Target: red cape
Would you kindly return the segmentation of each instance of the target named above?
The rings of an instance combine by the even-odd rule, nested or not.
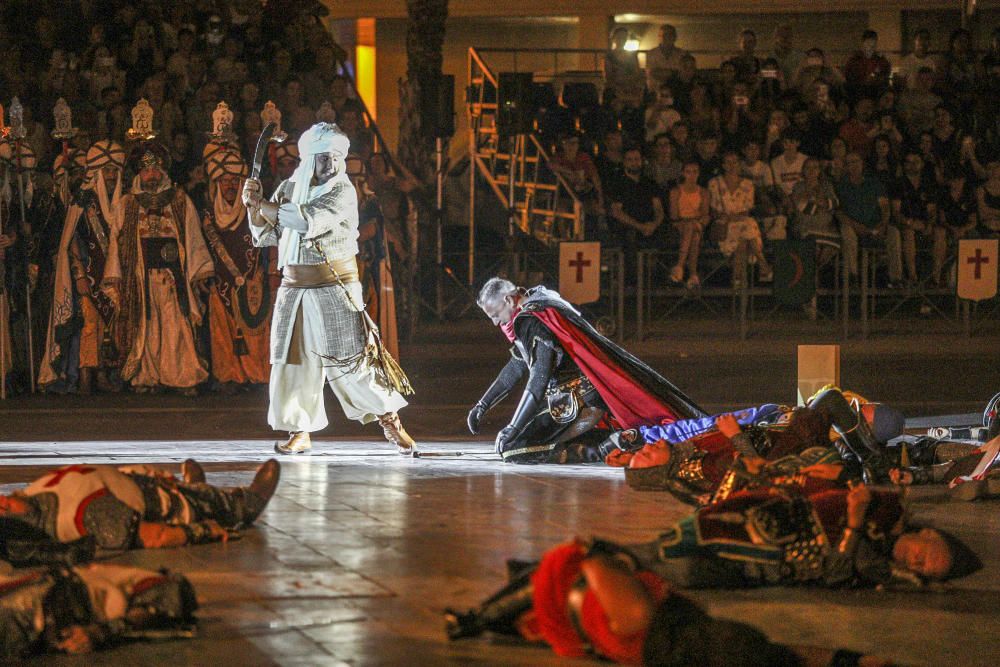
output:
[[[621,428],[628,429],[650,424],[667,424],[686,417],[676,414],[671,406],[640,383],[590,337],[586,335],[556,308],[549,307],[529,311],[548,328],[594,386]]]

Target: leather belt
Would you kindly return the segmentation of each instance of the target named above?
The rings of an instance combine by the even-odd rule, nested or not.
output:
[[[594,389],[593,385],[587,377],[582,376],[557,384],[548,387],[545,393],[547,396],[559,393],[567,393],[572,392],[580,396]]]
[[[293,264],[287,265],[283,268],[282,287],[307,288],[316,288],[336,284],[338,276],[342,283],[360,282],[359,271],[356,258],[355,257],[331,261],[332,267],[326,263],[316,264]]]
[[[143,261],[146,269],[165,269],[180,270],[180,253],[177,240],[171,237],[148,237],[140,240],[143,254]]]

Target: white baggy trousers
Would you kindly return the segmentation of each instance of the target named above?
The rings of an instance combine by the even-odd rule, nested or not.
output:
[[[328,424],[323,395],[324,383],[328,384],[337,398],[347,418],[366,424],[389,412],[396,412],[407,405],[407,401],[396,391],[385,387],[377,381],[374,369],[366,365],[352,372],[333,366],[316,352],[324,349],[322,340],[324,319],[317,303],[306,290],[294,316],[292,332],[285,363],[273,363],[270,373],[268,422],[273,429],[291,432],[305,431],[312,432],[324,429]],[[363,302],[360,282],[347,283],[354,303],[359,304]]]

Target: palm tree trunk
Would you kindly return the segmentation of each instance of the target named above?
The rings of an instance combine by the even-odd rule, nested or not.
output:
[[[424,94],[433,95],[437,89],[442,75],[443,46],[448,8],[448,0],[407,0],[408,24],[406,40],[407,60],[406,79],[399,84],[400,112],[399,141],[397,155],[402,164],[428,186],[434,182],[434,152],[435,142],[432,129],[427,126],[429,109],[433,106],[430,99],[424,100]]]

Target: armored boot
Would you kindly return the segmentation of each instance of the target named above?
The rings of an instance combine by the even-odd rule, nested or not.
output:
[[[280,477],[280,465],[276,459],[270,459],[259,468],[254,479],[246,490],[246,516],[244,520],[247,524],[251,523],[259,516],[275,493]]]
[[[398,413],[394,412],[390,412],[383,415],[378,418],[379,423],[382,427],[386,440],[396,445],[399,453],[403,455],[412,455],[416,450],[416,443],[402,425]]]
[[[861,415],[851,410],[855,421],[852,427],[844,428],[835,420],[834,427],[840,435],[845,444],[858,458],[861,462],[863,479],[866,484],[873,484],[882,481],[886,478],[888,467],[884,451],[876,440],[868,423]]]
[[[453,640],[478,636],[487,631],[503,634],[518,635],[516,622],[519,616],[532,608],[533,601],[533,588],[531,582],[531,577],[537,567],[537,563],[517,562],[513,564],[508,562],[509,583],[475,609],[461,612],[449,608],[445,610],[446,631],[449,639]]]
[[[860,461],[863,479],[867,483],[874,483],[886,479],[888,467],[883,447],[876,439],[866,419],[848,403],[841,392],[835,389],[829,389],[812,400],[809,407],[815,410],[826,411],[830,416],[833,427],[841,437],[839,448],[842,454],[849,454],[846,459],[850,459],[850,453]]]

